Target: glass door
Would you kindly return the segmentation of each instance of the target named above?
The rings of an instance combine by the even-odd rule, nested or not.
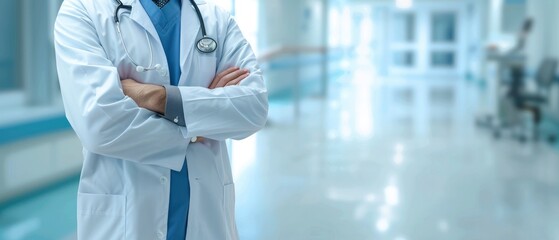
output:
[[[457,12],[451,11],[434,11],[430,13],[429,25],[430,29],[429,53],[429,70],[435,72],[447,72],[451,73],[457,71],[457,58],[459,46],[458,47],[457,28]]]
[[[391,21],[389,44],[390,53],[388,55],[391,68],[390,73],[410,73],[418,71],[418,54],[417,50],[418,40],[417,13],[413,12],[396,12],[392,14]]]
[[[402,75],[424,76],[439,75],[457,75],[463,72],[464,66],[464,61],[462,59],[465,55],[466,44],[462,39],[464,35],[461,25],[465,16],[465,5],[458,3],[417,3],[412,9],[404,10],[393,8],[389,18],[388,41],[387,46],[389,65],[389,75],[395,76]]]

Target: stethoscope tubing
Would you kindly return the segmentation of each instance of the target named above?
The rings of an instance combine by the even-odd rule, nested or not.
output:
[[[201,12],[199,8],[195,2],[194,0],[190,0],[190,2],[194,8],[200,23],[203,36],[203,37],[207,37],[207,34],[204,20],[203,19]]]
[[[128,59],[134,64],[139,72],[150,70],[159,70],[160,66],[157,64],[153,67],[153,55],[154,55],[151,41],[149,40],[149,36],[146,30],[145,33],[149,48],[150,54],[150,59],[148,67],[143,67],[132,58],[130,54],[127,46],[124,40],[123,34],[120,25],[119,10],[126,10],[131,11],[133,6],[123,4],[121,0],[115,0],[118,5],[115,10],[113,20],[116,26],[117,32],[121,40],[124,49]],[[194,0],[189,0],[195,11],[200,24],[201,29],[203,37],[196,42],[196,46],[197,50],[203,53],[211,53],[215,51],[217,47],[217,42],[212,38],[207,36],[207,33],[204,21],[200,10]],[[203,44],[202,41],[205,40],[209,40],[211,44]]]

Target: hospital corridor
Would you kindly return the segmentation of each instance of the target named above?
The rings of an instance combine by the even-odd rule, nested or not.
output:
[[[559,240],[559,14],[559,0],[205,0],[231,14],[254,53],[266,85],[268,101],[267,120],[262,129],[241,140],[225,139],[235,191],[232,199],[227,200],[227,183],[218,202],[232,205],[239,240]],[[56,68],[55,21],[63,0],[0,0],[0,126],[0,240],[69,240],[98,238],[78,233],[78,220],[88,203],[78,203],[79,190],[104,180],[94,180],[80,187],[80,179],[92,173],[83,166],[101,165],[97,162],[83,165],[88,151],[72,127],[76,124],[67,111],[73,108]],[[119,36],[132,46],[121,59],[134,63],[131,72],[152,68],[153,51],[160,51],[159,41],[147,42],[143,32],[137,37]],[[208,28],[208,36],[216,39],[218,55],[224,38],[212,36],[214,26],[203,1],[196,1]],[[195,229],[202,220],[188,217],[187,240],[214,240],[189,238],[191,232],[212,231]],[[217,160],[211,166],[224,179],[229,167]],[[193,179],[205,178],[189,171],[190,179],[190,199],[197,199]],[[146,229],[154,228],[152,239],[165,239],[166,230],[145,224]],[[134,23],[121,16],[123,34],[130,34]],[[125,169],[124,174],[143,179],[155,169],[130,173]],[[215,209],[192,209],[198,203],[190,200],[190,210],[213,215]],[[137,190],[156,196],[161,193],[145,184]],[[189,143],[190,148],[207,143],[200,134]],[[155,180],[161,186],[169,186],[174,179],[162,176]],[[186,131],[199,129],[190,120],[185,107]],[[202,55],[192,71],[206,72],[204,62]],[[127,166],[120,163],[117,169],[105,169],[107,178]],[[126,206],[127,211],[146,201],[140,199]],[[187,26],[202,30],[195,17]],[[147,142],[151,130],[136,138]],[[206,54],[197,43],[196,49],[190,54]],[[229,112],[214,104],[214,112]],[[136,239],[128,232],[119,239]],[[237,121],[237,116],[226,116],[227,121]],[[155,147],[163,139],[151,139]],[[126,223],[138,221],[127,215]],[[88,161],[110,161],[108,157]],[[64,0],[68,2],[89,2],[84,0]],[[94,73],[84,71],[84,79]],[[124,4],[141,0],[123,0]],[[92,120],[92,128],[101,125]],[[107,132],[119,127],[107,126]],[[154,74],[161,69],[153,66]]]

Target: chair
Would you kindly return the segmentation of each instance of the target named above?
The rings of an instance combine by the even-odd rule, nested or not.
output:
[[[542,114],[550,98],[550,89],[555,81],[558,64],[558,60],[553,58],[547,58],[542,61],[536,73],[535,82],[537,86],[536,92],[526,92],[524,86],[524,79],[522,69],[513,69],[509,92],[507,94],[518,113],[527,112],[532,114],[531,122],[526,123],[523,118],[518,118],[514,127],[518,127],[520,128],[516,137],[523,141],[530,138],[537,139],[539,138],[538,133],[539,126],[542,120]],[[550,136],[549,140],[554,140],[555,136]],[[501,134],[497,132],[496,135]]]

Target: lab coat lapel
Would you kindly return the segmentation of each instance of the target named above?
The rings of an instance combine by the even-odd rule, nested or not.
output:
[[[131,2],[132,7],[132,11],[131,12],[130,17],[133,21],[137,23],[149,33],[153,39],[155,39],[157,44],[159,44],[155,46],[160,46],[161,42],[158,35],[156,30],[150,18],[141,4],[139,0],[133,0],[132,4]]]
[[[164,69],[167,69],[167,63],[165,55],[160,38],[149,16],[139,0],[128,0],[130,3],[124,3],[132,6],[132,10],[130,14],[130,19],[137,24],[147,32],[151,39],[154,56],[154,61],[161,64]],[[162,76],[158,74],[158,77],[150,78],[154,83],[163,84],[168,84],[170,81],[169,76]],[[153,70],[146,73],[147,74],[154,74]],[[136,37],[144,38],[144,36],[138,36]]]
[[[181,37],[180,54],[181,72],[180,83],[184,82],[187,75],[188,77],[192,69],[188,66],[186,66],[187,60],[192,58],[193,49],[195,46],[196,38],[200,30],[200,24],[195,11],[189,0],[183,0],[181,10]]]

